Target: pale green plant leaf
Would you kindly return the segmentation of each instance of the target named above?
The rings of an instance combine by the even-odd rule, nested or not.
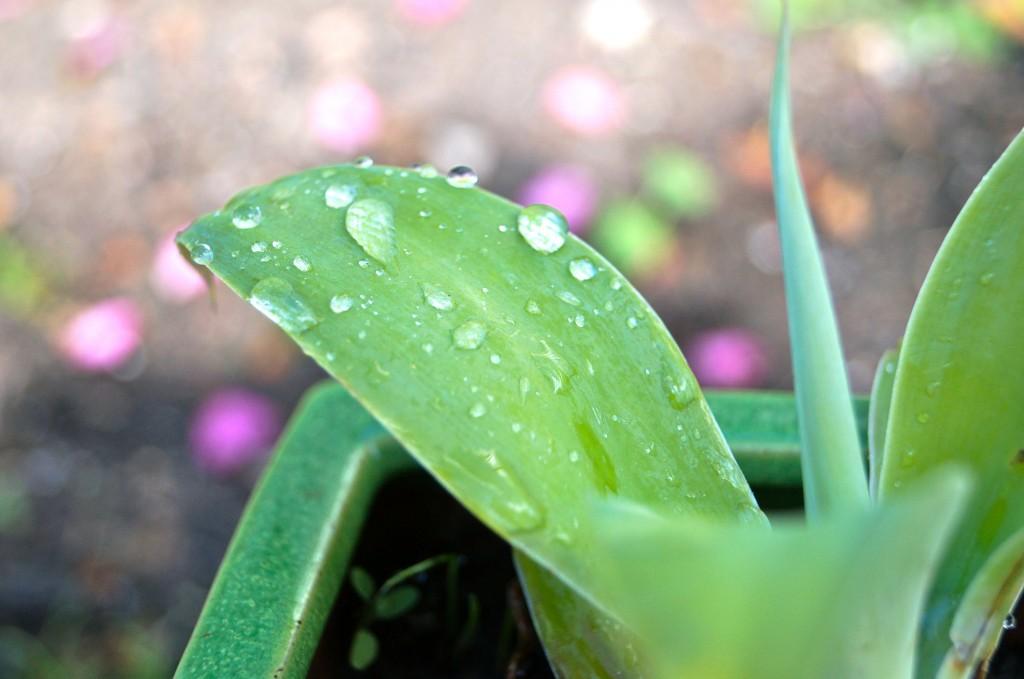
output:
[[[1024,351],[1020,350],[1024,329],[1024,186],[1024,135],[1018,135],[970,197],[938,252],[910,316],[896,371],[879,487],[882,502],[895,497],[917,477],[950,463],[966,466],[978,482],[931,594],[922,633],[922,677],[933,677],[951,645],[950,628],[957,609],[976,574],[1004,542],[1024,527],[1024,440]],[[1009,611],[992,611],[993,621],[998,623]]]
[[[770,119],[773,184],[782,253],[792,358],[801,433],[803,479],[806,511],[812,519],[829,513],[860,509],[868,503],[867,483],[854,417],[839,335],[826,278],[800,177],[793,138],[788,90],[789,24],[784,18],[779,40]]]
[[[652,659],[659,678],[712,677],[719,679],[861,679],[868,677],[907,679],[912,675],[916,632],[928,584],[956,518],[968,485],[965,476],[949,470],[915,484],[906,497],[887,505],[831,515],[811,524],[777,522],[774,528],[714,524],[702,519],[658,516],[643,508],[608,501],[599,509],[600,541],[607,549],[600,563],[610,572],[609,600],[616,615],[638,633],[644,644],[640,653]]]

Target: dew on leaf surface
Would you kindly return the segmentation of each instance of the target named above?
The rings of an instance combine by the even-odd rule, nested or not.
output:
[[[317,325],[319,320],[307,304],[288,282],[278,278],[272,277],[260,281],[253,288],[249,297],[250,304],[286,331],[294,333],[302,333]]]
[[[564,244],[567,238],[568,230],[568,224],[564,217],[556,209],[540,204],[523,207],[517,218],[517,227],[520,234],[531,248],[544,254],[550,254],[559,250]]]

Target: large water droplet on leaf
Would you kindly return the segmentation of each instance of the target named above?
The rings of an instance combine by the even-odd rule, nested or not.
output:
[[[285,330],[292,333],[303,333],[318,324],[319,320],[310,308],[287,281],[273,277],[262,280],[253,287],[249,299],[250,304]]]
[[[456,166],[449,171],[447,177],[447,182],[452,186],[458,188],[469,188],[475,186],[478,181],[478,177],[475,171],[466,166]]]
[[[453,331],[453,340],[457,348],[468,350],[475,350],[483,343],[486,337],[486,327],[481,321],[472,320],[464,323]]]
[[[572,260],[569,264],[569,269],[572,276],[577,280],[582,282],[592,279],[597,273],[597,268],[588,258],[579,258]]]
[[[452,299],[448,294],[438,287],[430,284],[423,284],[424,300],[432,307],[441,311],[447,311],[452,309],[454,305]]]
[[[505,464],[496,451],[490,450],[477,450],[470,454],[457,457],[449,456],[445,459],[455,472],[462,474],[479,483],[481,491],[477,496],[498,519],[505,529],[512,533],[518,533],[536,530],[543,526],[546,519],[544,511],[530,495],[525,486],[511,467]]]
[[[350,185],[331,185],[325,191],[324,197],[326,205],[333,209],[338,209],[346,207],[352,203],[356,196],[356,188]]]
[[[330,301],[330,308],[333,313],[338,314],[344,313],[352,308],[354,304],[354,299],[348,295],[334,295]]]
[[[546,254],[554,253],[564,245],[568,232],[568,225],[564,216],[553,208],[540,204],[524,207],[520,212],[517,219],[517,227],[519,232],[530,247],[539,252]]]
[[[397,252],[396,238],[393,211],[389,204],[377,199],[363,199],[352,203],[346,214],[345,220],[346,230],[368,255],[383,264],[387,264],[393,260]]]
[[[250,229],[259,225],[262,220],[262,209],[257,205],[246,205],[238,208],[233,212],[232,223],[237,229]]]
[[[190,254],[192,261],[197,264],[205,266],[211,264],[214,258],[214,253],[211,247],[207,243],[198,242],[191,247]]]

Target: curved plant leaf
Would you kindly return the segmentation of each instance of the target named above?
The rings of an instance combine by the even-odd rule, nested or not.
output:
[[[1003,616],[1012,609],[1024,585],[1024,528],[1004,542],[993,554],[972,581],[961,602],[951,626],[950,637],[953,645],[946,657],[939,675],[940,679],[962,679],[975,676],[976,669],[988,660],[994,652],[1003,630]]]
[[[384,430],[340,386],[327,384],[312,389],[299,405],[245,511],[175,674],[180,679],[215,677],[273,677],[283,679],[305,677],[344,574],[368,508],[379,483],[398,471],[413,466],[413,461],[391,441]],[[364,580],[358,591],[372,593],[373,582]],[[363,579],[353,571],[353,584]]]
[[[884,457],[885,439],[899,350],[893,349],[884,353],[878,364],[873,382],[869,404],[868,429],[869,472],[869,489],[872,497],[877,497],[879,478]]]
[[[950,626],[958,606],[976,573],[1004,542],[1024,526],[1024,375],[1024,351],[1020,351],[1024,328],[1024,150],[1023,133],[1016,138],[972,194],[938,252],[910,316],[896,371],[879,491],[882,501],[898,495],[902,486],[933,469],[952,462],[966,466],[975,476],[978,490],[973,494],[930,597],[922,641],[922,677],[933,676],[948,650]],[[999,621],[1009,611],[994,611]]]
[[[770,117],[773,184],[783,263],[792,358],[801,432],[805,507],[811,518],[837,511],[862,508],[868,501],[867,485],[837,325],[810,214],[802,187],[793,140],[788,88],[788,74],[790,31],[788,19],[784,17],[779,37]]]
[[[552,669],[560,679],[572,679],[576,677],[589,677],[595,679],[639,679],[648,675],[642,668],[633,634],[618,621],[598,609],[551,573],[518,551],[514,553],[516,569],[525,594],[533,621]]]
[[[907,496],[887,505],[827,516],[812,524],[777,524],[771,529],[748,526],[722,526],[700,519],[661,516],[621,503],[605,502],[599,514],[599,541],[607,550],[600,562],[609,572],[609,599],[616,614],[639,634],[660,678],[711,677],[718,679],[861,679],[867,677],[907,679],[912,676],[915,636],[928,584],[967,492],[966,476],[949,469],[917,483]]]
[[[340,380],[412,454],[481,520],[520,549],[596,600],[602,588],[593,575],[594,525],[586,508],[593,499],[615,495],[670,514],[764,521],[679,349],[657,316],[622,276],[589,246],[555,228],[562,218],[547,208],[522,209],[480,189],[455,186],[436,174],[389,167],[341,165],[304,172],[239,194],[222,210],[200,219],[178,238],[196,263],[203,264],[272,319],[333,376]]]

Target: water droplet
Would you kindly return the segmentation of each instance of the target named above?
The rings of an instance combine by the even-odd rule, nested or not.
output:
[[[250,229],[259,225],[262,220],[262,209],[257,205],[246,205],[235,209],[233,214],[232,221],[233,225],[239,229]]]
[[[556,295],[560,300],[564,302],[573,306],[578,306],[581,304],[581,300],[576,296],[572,293],[568,291],[559,291]]]
[[[906,468],[913,467],[916,453],[914,449],[908,449],[902,457],[900,461],[901,467]]]
[[[627,328],[634,329],[638,327],[638,321],[635,317],[631,316],[626,319]]]
[[[521,400],[525,402],[529,392],[530,388],[530,380],[526,377],[521,377],[519,381],[519,389]]]
[[[579,258],[572,260],[569,264],[569,269],[572,276],[577,280],[582,282],[592,279],[597,273],[597,268],[588,258]]]
[[[424,343],[421,348],[428,354],[432,354],[434,349],[433,344],[431,343]]]
[[[933,381],[927,385],[926,390],[927,395],[933,397],[936,395],[941,387],[941,381]]]
[[[447,181],[449,185],[458,188],[469,188],[475,186],[478,181],[478,176],[472,169],[466,166],[457,166],[450,169],[447,176]]]
[[[537,302],[531,299],[532,300],[528,300],[525,306],[525,310],[532,315],[538,315],[541,313],[541,309]]]
[[[414,168],[419,176],[425,178],[434,178],[438,176],[438,171],[433,165],[427,164],[421,164],[423,165],[418,165]]]
[[[585,318],[582,314],[578,314],[573,318],[573,322],[577,327],[581,328],[585,326]]]
[[[1005,630],[1014,630],[1017,626],[1017,622],[1013,612],[1005,617],[1002,623],[1002,628]]]
[[[697,389],[688,375],[681,374],[668,367],[664,373],[663,382],[663,388],[670,405],[673,409],[681,411],[691,404],[697,398]]]
[[[395,257],[397,250],[393,211],[389,204],[377,199],[362,199],[351,204],[345,216],[346,230],[368,255],[383,264],[387,264]]]
[[[453,339],[457,348],[468,350],[475,350],[483,343],[486,337],[486,327],[481,321],[472,320],[464,323],[453,331]]]
[[[436,286],[428,284],[423,284],[423,292],[425,301],[432,307],[441,311],[447,311],[452,309],[454,305],[450,296],[440,288]]]
[[[282,242],[278,240],[274,240],[273,242],[272,240],[271,246],[275,249],[281,249],[283,244],[282,243]]]
[[[469,413],[471,417],[476,418],[480,418],[486,414],[487,410],[485,405],[481,403],[476,403],[470,408]]]
[[[197,242],[190,248],[190,255],[193,262],[197,264],[205,266],[210,264],[214,259],[214,253],[212,249],[207,243]]]
[[[523,207],[518,216],[517,225],[519,233],[534,250],[546,254],[550,254],[559,250],[565,243],[568,232],[568,225],[564,216],[553,208],[540,204]]]
[[[297,294],[289,283],[279,278],[268,278],[259,282],[253,287],[249,299],[250,304],[286,331],[292,333],[302,333],[315,326],[320,321],[301,297]]]
[[[613,278],[610,284],[611,289],[617,291],[622,288],[622,281],[617,278]]]
[[[429,217],[433,214],[430,210],[424,209],[425,210],[420,210],[418,214],[421,218],[425,218]]]
[[[572,450],[569,454],[569,458],[571,462],[576,463],[580,459],[580,455],[578,451],[574,450]]]
[[[351,162],[355,167],[364,169],[373,166],[374,162],[372,158],[368,156],[363,155],[356,158]]]
[[[546,520],[545,513],[532,497],[513,469],[504,463],[495,450],[474,450],[471,454],[458,457],[448,456],[444,459],[455,471],[475,480],[481,487],[481,492],[475,495],[481,502],[486,502],[488,507],[509,532],[518,533],[536,530],[542,527]]]
[[[262,253],[266,251],[268,246],[265,242],[259,241],[252,244],[250,249],[254,253]]]
[[[917,421],[921,424],[925,424],[929,421],[930,417],[927,412],[919,412],[916,417]]]
[[[301,256],[296,256],[293,260],[293,266],[300,271],[305,272],[309,272],[311,269],[311,265],[308,260]]]
[[[330,301],[330,308],[333,313],[338,314],[344,313],[352,308],[354,304],[354,299],[348,295],[334,295]]]
[[[979,281],[981,285],[986,286],[990,285],[994,278],[996,274],[989,272],[984,274],[979,277]]]
[[[355,187],[348,185],[331,185],[325,190],[324,199],[327,206],[334,209],[340,209],[348,206],[354,201],[357,194]]]
[[[491,354],[490,358],[490,362],[494,365],[499,365],[501,362],[501,356],[497,354]]]

